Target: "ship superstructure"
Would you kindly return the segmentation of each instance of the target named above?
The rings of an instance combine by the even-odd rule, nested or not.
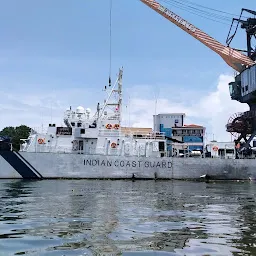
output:
[[[156,132],[145,133],[139,132],[123,133],[121,127],[122,95],[122,83],[123,69],[120,69],[116,83],[105,90],[107,94],[106,100],[100,105],[98,102],[96,114],[92,115],[89,108],[85,109],[80,106],[75,110],[67,109],[64,114],[64,119],[65,127],[58,127],[54,124],[50,124],[46,134],[38,133],[31,134],[22,144],[21,151],[26,152],[47,152],[62,153],[60,152],[91,155],[94,154],[98,155],[131,156],[143,156],[148,157],[153,156],[158,157],[167,155],[167,147],[164,133]]]

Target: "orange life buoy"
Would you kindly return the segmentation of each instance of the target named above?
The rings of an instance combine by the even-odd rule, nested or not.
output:
[[[219,148],[217,146],[213,146],[212,150],[213,148],[213,151],[218,151]]]
[[[114,142],[111,143],[111,148],[116,148],[117,144]]]
[[[39,144],[43,144],[44,142],[45,141],[41,138],[39,138],[38,141]]]
[[[119,124],[115,124],[114,127],[116,130],[119,129],[120,125],[119,127]]]
[[[106,127],[107,129],[111,129],[112,127],[112,125],[111,124],[107,124]]]

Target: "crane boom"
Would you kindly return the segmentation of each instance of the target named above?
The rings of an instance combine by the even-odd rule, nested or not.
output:
[[[171,11],[154,0],[139,0],[151,8],[170,21],[189,34],[209,48],[221,56],[226,63],[234,69],[239,72],[244,71],[244,66],[250,66],[256,63],[253,60],[236,50],[222,44],[207,34],[185,20]]]

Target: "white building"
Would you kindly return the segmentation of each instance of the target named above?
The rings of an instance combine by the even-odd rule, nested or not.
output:
[[[209,155],[213,158],[231,158],[235,159],[235,143],[233,142],[217,142],[213,141],[206,145],[206,153],[211,154]]]
[[[184,122],[185,117],[185,113],[164,113],[162,114],[154,115],[154,131],[164,133],[167,137],[171,138],[172,142],[168,147],[168,151],[170,151],[172,155],[176,156],[180,154],[184,154],[184,152],[199,151],[203,152],[204,145],[204,141],[205,127],[198,125],[193,124],[189,125],[185,125]]]
[[[153,128],[155,132],[168,132],[168,129],[172,129],[174,127],[179,127],[184,125],[184,123],[185,113],[161,113],[163,114],[153,115],[154,127],[155,128]]]

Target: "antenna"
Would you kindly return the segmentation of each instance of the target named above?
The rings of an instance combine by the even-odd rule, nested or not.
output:
[[[158,86],[157,89],[155,86],[155,114],[156,116],[157,108],[157,104],[159,92],[158,88],[159,90]]]
[[[156,116],[157,104],[157,98],[155,98],[155,114]]]
[[[129,96],[129,104],[128,102],[129,106],[129,110],[128,108],[129,114],[128,112],[129,117],[128,121],[129,121],[128,125],[129,123],[129,128],[130,126],[130,94]]]
[[[38,128],[38,132],[40,132],[40,128],[42,133],[43,131],[43,125],[44,119],[43,106],[41,106],[41,112],[40,110],[41,114],[41,127],[39,126],[40,127],[36,127]]]
[[[100,112],[100,103],[98,103],[97,106],[97,117],[99,120]]]
[[[109,38],[109,88],[111,85],[111,74],[112,58],[112,0],[108,0],[110,1],[109,3],[110,7],[109,20],[109,33],[110,31]]]
[[[51,125],[52,123],[52,98],[51,100]]]

